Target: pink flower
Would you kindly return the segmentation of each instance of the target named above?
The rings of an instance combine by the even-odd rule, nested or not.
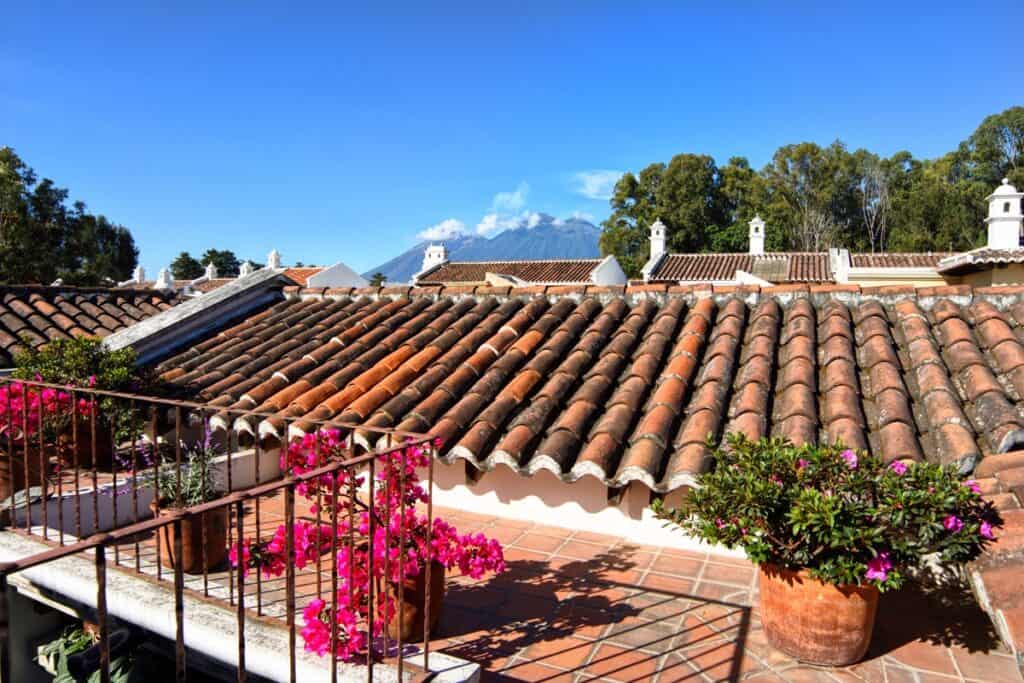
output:
[[[886,581],[888,573],[893,567],[887,552],[881,552],[867,563],[867,570],[864,577],[869,580]]]
[[[840,457],[845,460],[850,469],[856,469],[858,465],[858,460],[857,456],[853,450],[847,449],[841,453]]]
[[[943,524],[944,528],[948,531],[955,533],[959,531],[963,528],[963,522],[955,515],[949,515],[944,519]]]
[[[93,387],[96,385],[97,381],[97,377],[94,375],[90,375],[87,380],[88,384],[89,387]]]
[[[902,475],[906,473],[908,469],[907,465],[901,461],[897,460],[889,464],[889,469],[898,475]]]
[[[979,534],[984,538],[989,539],[993,539],[995,538],[992,525],[986,521],[982,521],[979,528]]]
[[[982,492],[980,486],[976,480],[967,480],[963,482],[962,486],[969,488],[973,493],[980,495]]]
[[[807,467],[810,463],[806,459],[800,458],[797,463],[797,468],[798,470],[802,470]]]
[[[718,529],[723,529],[726,525],[726,523],[721,518],[717,518],[716,517],[715,524]]]

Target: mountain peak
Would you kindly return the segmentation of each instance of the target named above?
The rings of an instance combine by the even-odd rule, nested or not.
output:
[[[560,220],[548,214],[538,213],[532,216],[532,220],[517,227],[503,231],[489,238],[475,235],[457,235],[441,240],[422,241],[398,256],[366,272],[363,277],[371,277],[374,273],[381,272],[387,277],[389,283],[411,282],[412,277],[421,269],[424,251],[429,244],[444,243],[448,250],[450,261],[470,261],[597,258],[600,254],[598,243],[600,229],[588,221],[576,217]]]

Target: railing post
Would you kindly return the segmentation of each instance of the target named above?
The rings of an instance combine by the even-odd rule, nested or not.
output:
[[[175,657],[176,683],[186,683],[186,655],[184,637],[184,577],[182,557],[182,522],[180,517],[174,521],[174,538],[175,576],[174,580],[175,588],[175,608],[176,630]]]
[[[289,664],[289,682],[296,683],[296,642],[295,619],[295,581],[294,552],[294,483],[290,481],[285,490],[286,557],[290,559],[286,563],[286,616],[288,632]],[[283,449],[287,447],[287,441],[282,444]]]
[[[97,588],[97,619],[99,631],[100,665],[100,677],[101,683],[110,683],[110,664],[109,631],[106,591],[106,566],[105,547],[102,543],[95,548],[95,561]]]
[[[6,570],[0,569],[0,683],[7,683],[11,681],[10,644],[10,614],[7,595],[8,577]]]
[[[245,683],[246,679],[245,654],[245,618],[244,595],[244,564],[240,563],[236,573],[237,581],[237,617],[238,639],[238,683]],[[235,510],[237,535],[240,540],[243,534],[243,521],[244,507],[243,502],[240,500],[235,503]]]

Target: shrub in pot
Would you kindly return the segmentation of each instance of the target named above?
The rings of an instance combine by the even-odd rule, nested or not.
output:
[[[182,442],[181,447],[183,465],[180,471],[174,459],[166,456],[158,471],[159,500],[150,504],[155,516],[166,516],[179,510],[215,500],[224,494],[216,480],[216,470],[212,462],[219,452],[213,440],[208,436],[202,441],[190,444]],[[173,569],[180,560],[184,573],[199,574],[223,564],[227,556],[228,507],[224,506],[201,514],[183,517],[181,521],[181,559],[175,556],[175,528],[173,524],[165,525],[158,530],[160,562],[166,567]]]
[[[136,368],[136,357],[132,349],[108,350],[98,338],[82,337],[52,341],[39,348],[29,347],[16,356],[14,376],[21,379],[50,383],[83,390],[76,395],[88,406],[93,406],[88,389],[137,393],[150,383]],[[131,407],[130,402],[107,396],[95,396],[95,459],[91,415],[79,412],[77,418],[70,409],[50,417],[61,425],[57,436],[60,459],[65,466],[91,467],[94,463],[101,468],[109,467],[116,444],[127,442],[145,430],[145,417]]]
[[[59,438],[64,426],[64,418],[75,410],[87,418],[90,413],[90,405],[83,399],[79,399],[76,407],[70,393],[48,387],[39,387],[20,382],[11,382],[0,385],[0,500],[7,499],[17,491],[42,484],[43,478],[50,475],[51,460],[58,459],[63,448]]]
[[[422,508],[430,499],[416,472],[428,465],[429,450],[418,446],[404,446],[378,456],[372,506],[356,492],[366,483],[366,475],[346,469],[297,484],[296,492],[312,501],[312,511],[328,523],[319,526],[299,520],[290,529],[282,524],[269,541],[244,539],[231,549],[230,562],[246,571],[255,567],[268,576],[280,576],[290,562],[299,570],[316,561],[321,554],[329,552],[336,538],[338,590],[333,599],[312,599],[304,608],[302,634],[306,650],[322,656],[329,654],[346,661],[375,656],[374,641],[386,633],[393,639],[400,634],[406,643],[423,639],[426,596],[430,595],[432,629],[442,610],[445,571],[457,567],[462,574],[475,578],[505,570],[501,544],[480,534],[460,535],[453,526],[436,516],[430,526]],[[323,430],[290,444],[281,455],[282,471],[302,475],[337,459],[349,457],[337,430]],[[331,625],[336,625],[337,639],[331,652]],[[287,553],[288,533],[293,534],[293,555]],[[369,627],[371,593],[374,618],[372,634]],[[430,587],[426,581],[426,563],[431,567]],[[332,505],[333,492],[337,491],[337,505]]]
[[[760,615],[770,644],[799,660],[815,664],[846,665],[861,659],[869,646],[880,591],[900,588],[911,571],[932,555],[942,564],[959,563],[974,558],[991,538],[1000,520],[993,506],[982,500],[978,485],[963,479],[954,468],[895,460],[890,463],[840,445],[796,446],[779,439],[751,441],[740,435],[729,435],[724,448],[716,449],[714,470],[699,477],[698,485],[677,509],[668,509],[659,501],[653,506],[657,516],[710,543],[741,549],[760,568]]]

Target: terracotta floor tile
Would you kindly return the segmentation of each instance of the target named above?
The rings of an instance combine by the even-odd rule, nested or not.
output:
[[[504,548],[504,555],[506,562],[529,561],[544,562],[547,558],[549,554],[515,547]]]
[[[585,670],[586,675],[606,678],[615,681],[628,682],[651,681],[655,675],[660,657],[648,655],[631,649],[623,648],[609,644],[601,644],[596,651],[592,660]]]
[[[678,628],[673,624],[662,622],[649,622],[638,619],[629,619],[612,625],[606,635],[602,638],[603,642],[656,654],[664,654],[670,650],[678,633]]]
[[[692,579],[651,572],[647,574],[642,580],[641,585],[646,589],[653,591],[659,591],[675,595],[681,597],[690,597],[694,595],[694,580]]]
[[[599,556],[603,556],[616,559],[615,554],[611,552],[611,546],[594,544],[576,540],[570,540],[558,550],[558,556],[567,558],[589,560]],[[621,560],[623,564],[628,563],[628,560]]]
[[[745,588],[750,586],[755,574],[753,566],[734,565],[722,564],[708,562],[704,568],[703,579],[721,583],[725,583],[737,585]]]
[[[695,557],[680,557],[663,554],[657,558],[651,566],[651,570],[656,572],[696,578],[700,575],[701,570],[705,564],[705,560]]]
[[[950,650],[962,675],[966,678],[988,681],[1014,680],[1012,676],[1020,674],[1013,656],[999,652],[970,652],[966,647],[954,646]]]
[[[914,641],[905,644],[887,654],[887,657],[897,662],[913,668],[948,675],[957,675],[952,656],[947,649],[935,646],[927,642]]]
[[[519,537],[514,543],[515,547],[546,553],[552,553],[565,542],[564,538],[540,534],[530,530]]]
[[[538,663],[527,660],[515,662],[503,669],[499,675],[490,677],[485,680],[504,681],[521,681],[533,683],[572,683],[577,675],[573,673],[550,667],[542,663]]]
[[[592,641],[570,636],[547,640],[543,639],[528,647],[523,656],[528,659],[547,665],[569,670],[583,666],[596,646]]]

